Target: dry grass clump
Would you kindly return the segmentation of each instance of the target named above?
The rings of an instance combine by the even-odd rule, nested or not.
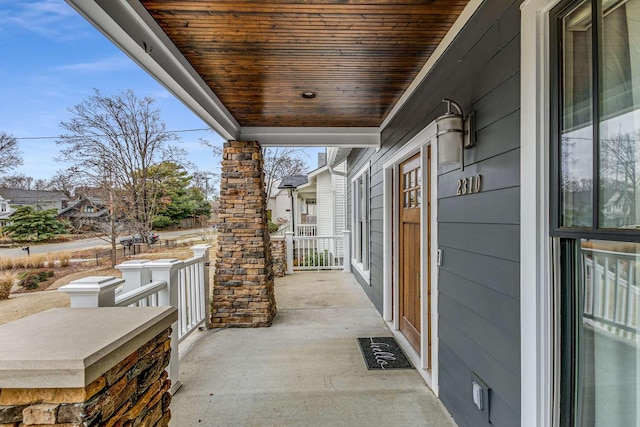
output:
[[[58,258],[59,258],[60,266],[64,268],[69,266],[71,258],[71,255],[67,253],[62,253],[64,254],[60,254]]]
[[[0,258],[0,270],[30,269],[62,267],[68,267],[71,259],[71,254],[67,253],[62,253],[60,254],[41,254],[11,258]]]
[[[0,274],[0,300],[5,300],[9,298],[9,295],[17,277],[16,273],[7,272]]]

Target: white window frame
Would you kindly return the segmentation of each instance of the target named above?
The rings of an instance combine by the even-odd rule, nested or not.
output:
[[[371,178],[370,171],[370,162],[367,162],[353,177],[351,181],[352,191],[352,228],[353,232],[352,255],[351,264],[353,269],[357,271],[360,276],[370,284],[370,240],[371,226],[370,203],[370,182]],[[359,183],[364,179],[363,186],[365,206],[363,212],[360,205],[360,194]],[[362,234],[359,219],[363,213],[366,215],[364,237]]]
[[[521,7],[521,121],[520,125],[521,145],[520,154],[521,178],[520,275],[521,352],[521,426],[543,427],[557,425],[558,405],[557,385],[554,381],[555,353],[554,341],[556,337],[553,321],[554,306],[555,302],[551,290],[551,282],[549,197],[550,61],[549,12],[560,0],[526,0]]]

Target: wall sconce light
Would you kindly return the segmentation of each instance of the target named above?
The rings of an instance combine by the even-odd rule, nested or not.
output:
[[[455,102],[449,99],[442,99],[447,105],[447,112],[436,119],[437,128],[438,150],[438,164],[442,165],[460,163],[462,172],[464,169],[464,149],[471,147],[476,144],[475,129],[475,112],[470,113],[465,119],[463,113],[459,105]],[[452,107],[456,108],[457,112],[452,111]]]

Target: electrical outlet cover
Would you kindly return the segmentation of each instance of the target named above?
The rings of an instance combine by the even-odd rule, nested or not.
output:
[[[471,374],[471,383],[472,399],[476,407],[479,411],[483,413],[483,418],[488,422],[490,422],[490,415],[489,411],[490,407],[490,389],[486,383],[479,377],[473,371]]]

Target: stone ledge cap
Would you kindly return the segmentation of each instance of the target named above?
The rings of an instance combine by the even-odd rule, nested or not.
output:
[[[160,333],[177,320],[177,309],[172,307],[153,307],[125,308],[116,307],[112,308],[55,308],[0,326],[0,388],[81,388],[89,384]]]

